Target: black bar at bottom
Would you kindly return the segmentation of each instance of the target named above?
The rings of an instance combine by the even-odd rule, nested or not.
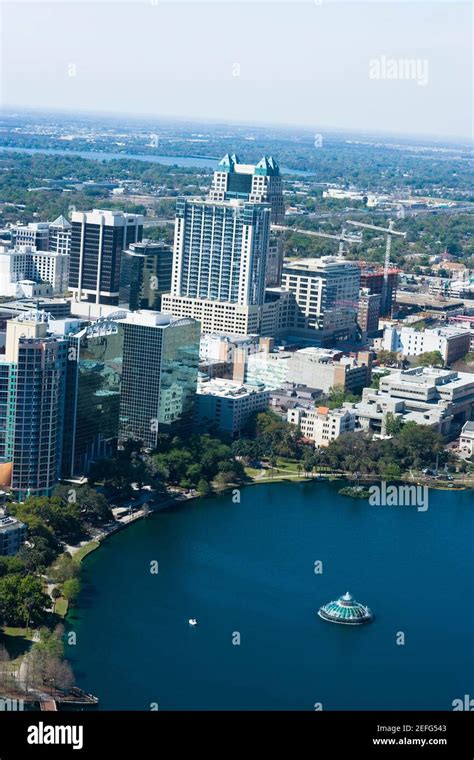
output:
[[[14,760],[32,757],[84,757],[137,758],[161,755],[172,749],[173,755],[181,751],[226,755],[238,751],[248,753],[258,748],[265,750],[265,757],[271,751],[297,758],[309,744],[315,757],[378,757],[449,758],[455,760],[471,760],[474,756],[474,724],[472,712],[183,712],[111,712],[101,711],[63,712],[5,712],[0,712],[0,760]]]

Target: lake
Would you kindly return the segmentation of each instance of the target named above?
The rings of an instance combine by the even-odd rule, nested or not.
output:
[[[174,166],[212,169],[216,169],[221,158],[190,156],[168,156],[136,154],[90,151],[80,151],[39,148],[41,149],[4,146],[0,146],[0,151],[6,151],[33,154],[40,153],[52,155],[75,156],[93,160],[117,160],[129,159]],[[294,175],[303,176],[314,174],[314,172],[302,170],[293,169],[286,167],[280,167],[282,173],[289,173]]]
[[[161,710],[254,709],[312,710],[318,702],[324,710],[407,709],[450,710],[453,700],[471,692],[474,669],[474,563],[472,549],[474,503],[473,492],[429,491],[429,510],[422,512],[413,507],[379,507],[337,494],[342,483],[309,482],[279,483],[242,488],[239,503],[234,503],[230,494],[203,500],[196,500],[145,519],[110,538],[84,561],[84,585],[76,610],[68,616],[68,629],[76,632],[77,645],[66,647],[79,686],[99,696],[101,709],[149,710],[154,703]],[[323,621],[316,614],[319,607],[348,591],[373,610],[375,620],[364,626],[342,626]],[[316,561],[321,561],[323,573],[314,573]],[[195,628],[187,623],[193,616],[199,621]]]

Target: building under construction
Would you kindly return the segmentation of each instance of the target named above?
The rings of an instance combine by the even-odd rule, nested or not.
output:
[[[361,262],[361,273],[360,284],[361,288],[367,288],[370,294],[381,294],[380,313],[381,316],[387,316],[391,314],[392,309],[396,296],[399,270],[395,268],[388,269],[386,282],[387,282],[385,293],[384,292],[384,271],[383,267],[367,265],[365,262]]]

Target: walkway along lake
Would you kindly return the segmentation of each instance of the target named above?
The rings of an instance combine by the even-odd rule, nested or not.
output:
[[[99,696],[101,709],[203,709],[314,709],[319,702],[323,709],[452,709],[452,702],[472,690],[474,667],[474,561],[473,556],[474,500],[472,491],[429,491],[429,509],[423,513],[412,507],[371,507],[367,501],[338,495],[342,482],[267,483],[240,490],[241,503],[234,503],[230,492],[216,498],[190,501],[141,521],[111,537],[84,561],[84,584],[77,608],[68,615],[68,630],[75,630],[78,644],[66,648],[80,687]],[[370,625],[357,627],[333,625],[317,617],[318,608],[348,590],[372,609],[376,618]],[[322,573],[314,572],[317,561],[322,561]],[[197,618],[198,626],[190,627],[189,618]]]

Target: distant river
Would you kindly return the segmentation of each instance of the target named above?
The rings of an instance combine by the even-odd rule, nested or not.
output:
[[[68,617],[69,628],[77,632],[77,645],[67,649],[79,686],[99,696],[101,709],[148,709],[156,702],[161,710],[194,709],[312,709],[319,701],[325,710],[390,709],[452,709],[452,701],[472,692],[474,669],[474,562],[473,555],[474,501],[472,492],[430,491],[429,511],[420,512],[411,507],[379,507],[338,495],[339,483],[309,482],[298,484],[259,485],[241,489],[241,504],[234,504],[230,495],[195,501],[143,520],[112,537],[84,561],[84,585],[77,610]],[[375,612],[375,622],[362,627],[347,627],[322,621],[316,614],[318,607],[348,591]],[[313,572],[316,560],[323,561],[323,574]],[[150,574],[150,562],[158,561],[159,574]],[[395,644],[398,632],[405,634],[405,645]],[[187,625],[190,617],[198,618],[197,628]]]
[[[33,154],[40,153],[56,155],[73,156],[79,156],[88,159],[102,161],[100,160],[130,159],[173,166],[186,167],[207,168],[216,169],[220,159],[211,157],[185,156],[169,156],[136,154],[105,152],[81,151],[39,148],[41,149],[4,146],[0,146],[0,151],[7,151]],[[313,174],[314,172],[293,169],[286,167],[281,167],[282,173],[287,173],[304,176]]]

